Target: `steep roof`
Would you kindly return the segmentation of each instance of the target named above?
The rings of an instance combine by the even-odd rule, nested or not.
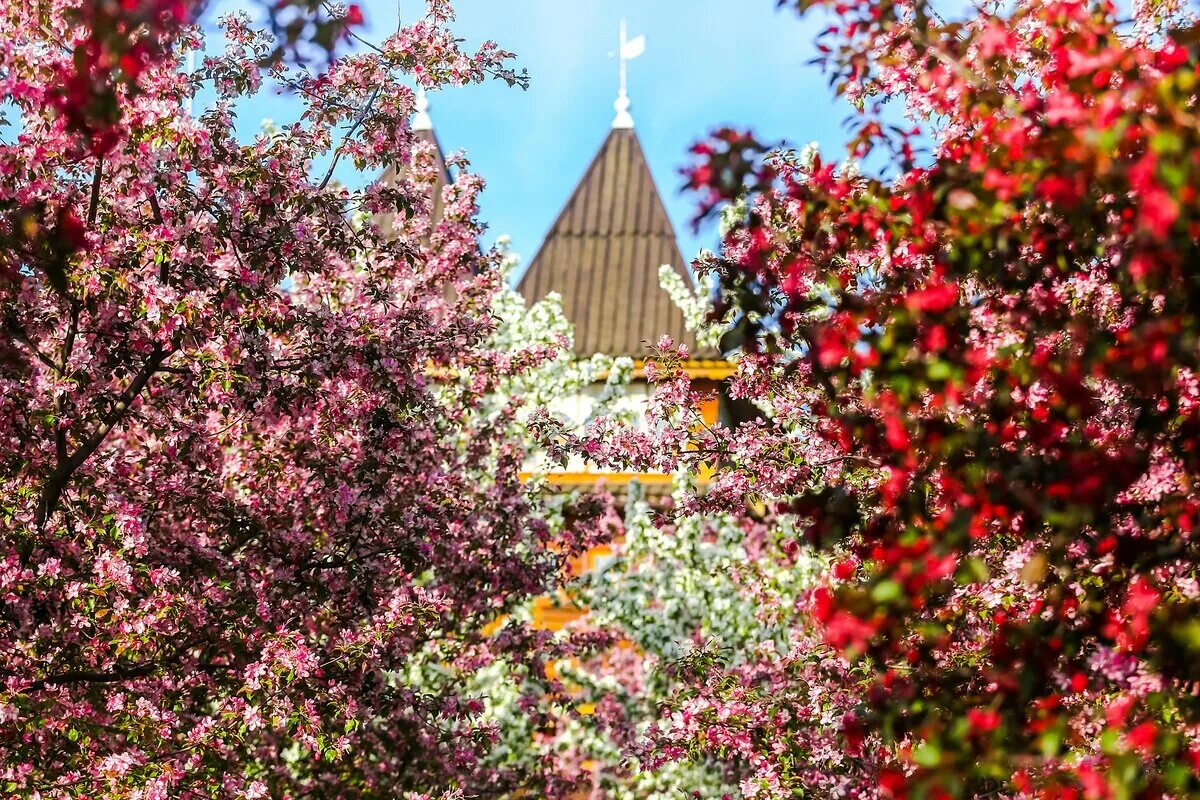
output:
[[[691,280],[675,239],[675,235],[635,131],[631,128],[613,128],[560,214],[518,285],[518,291],[532,303],[552,291],[561,294],[566,317],[575,325],[575,351],[583,356],[598,353],[644,357],[647,347],[665,333],[695,350],[695,338],[686,330],[682,314],[659,285],[659,266],[668,265],[691,286]]]
[[[436,170],[436,181],[431,190],[434,204],[432,219],[440,219],[443,209],[441,194],[444,187],[454,182],[446,164],[444,152],[432,127],[414,127],[414,132],[417,139],[432,144]],[[395,212],[376,214],[374,220],[386,237],[391,237],[395,228]],[[393,186],[399,182],[405,170],[401,165],[393,164],[386,168],[380,179],[385,186]]]

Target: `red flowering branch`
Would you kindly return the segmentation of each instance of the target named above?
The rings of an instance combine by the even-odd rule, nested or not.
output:
[[[731,445],[717,485],[772,487],[780,503],[808,525],[810,540],[860,567],[838,570],[812,597],[812,611],[828,643],[870,668],[874,679],[853,712],[854,741],[873,734],[898,761],[879,775],[886,794],[974,797],[1004,791],[1048,797],[1182,796],[1200,790],[1200,711],[1191,696],[1200,644],[1187,620],[1200,610],[1196,488],[1200,474],[1196,263],[1200,263],[1200,128],[1196,106],[1200,37],[1178,13],[1157,14],[1158,35],[1125,35],[1111,7],[1068,1],[1022,3],[1006,16],[988,11],[947,23],[925,3],[827,2],[836,19],[822,40],[823,60],[841,92],[862,108],[850,155],[893,154],[884,175],[788,153],[771,154],[748,134],[720,131],[697,148],[687,183],[700,193],[701,218],[724,206],[730,224],[721,255],[700,266],[718,273],[723,291],[718,313],[740,310],[739,324],[723,344],[753,355],[755,374],[778,369],[779,380],[746,379],[747,391],[778,409],[772,425],[744,426],[745,444]],[[807,436],[805,466],[845,464],[806,486],[747,454]],[[904,103],[917,129],[885,126],[881,104],[892,97]]]

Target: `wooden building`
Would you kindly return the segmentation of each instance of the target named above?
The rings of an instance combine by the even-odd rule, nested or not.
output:
[[[698,348],[694,335],[685,326],[683,314],[659,283],[660,268],[666,264],[689,286],[694,285],[677,242],[675,233],[633,124],[623,75],[631,44],[622,34],[622,80],[613,123],[516,287],[531,305],[552,292],[560,294],[565,315],[575,328],[574,351],[583,359],[598,353],[632,358],[635,368],[627,399],[635,408],[644,404],[653,388],[645,379],[643,365],[650,346],[664,334],[687,346],[693,357],[684,365],[697,389],[711,396],[702,409],[706,424],[716,423],[724,405],[723,381],[732,373],[731,365],[713,352]],[[651,500],[669,493],[672,477],[667,474],[612,472],[580,460],[563,470],[549,473],[546,480],[565,491],[591,489],[601,485],[620,497],[636,479]],[[556,630],[585,613],[561,596],[539,598],[534,609],[535,625]],[[579,423],[587,418],[604,387],[599,383],[563,400],[552,411]],[[412,128],[433,145],[445,180],[450,180],[423,92],[419,94]],[[612,552],[601,545],[572,567],[583,572],[593,568]],[[397,180],[394,172],[383,179]],[[378,220],[386,228],[390,220]]]
[[[689,287],[694,285],[635,128],[624,83],[625,63],[622,57],[622,85],[615,104],[616,116],[600,147],[570,195],[516,288],[529,303],[537,302],[553,291],[561,296],[564,313],[575,329],[574,347],[577,357],[586,358],[598,353],[633,358],[636,370],[628,392],[633,401],[644,403],[654,387],[646,382],[642,367],[650,346],[664,334],[687,346],[692,358],[684,364],[695,388],[711,396],[702,409],[706,424],[716,423],[724,405],[723,381],[732,373],[732,367],[714,352],[698,348],[695,336],[685,326],[683,314],[659,283],[660,267],[669,266]],[[603,471],[582,461],[546,476],[549,482],[565,490],[588,489],[601,484],[620,497],[637,480],[652,500],[669,492],[672,477],[665,474]],[[535,607],[535,624],[556,630],[586,612],[561,597],[540,598]],[[574,398],[564,398],[559,412],[579,423],[587,417],[602,388],[597,384]],[[608,546],[594,548],[574,569],[588,571],[612,553]],[[622,56],[630,46],[622,33]]]
[[[690,286],[694,285],[629,112],[628,98],[623,87],[616,103],[617,115],[601,146],[579,180],[516,288],[531,304],[556,291],[561,297],[565,315],[575,328],[575,355],[586,359],[596,353],[633,358],[635,365],[634,380],[628,391],[633,398],[645,398],[650,390],[641,368],[649,347],[664,334],[687,346],[693,358],[684,365],[699,389],[711,391],[713,398],[703,410],[707,423],[715,422],[719,414],[719,383],[731,373],[730,365],[709,351],[698,349],[694,335],[685,327],[683,314],[659,284],[660,267],[667,265]],[[601,480],[618,494],[631,480],[639,480],[651,495],[669,488],[670,476],[658,474],[609,473],[584,464],[548,476],[552,483],[565,487],[589,487]],[[582,421],[599,391],[599,387],[576,398],[568,416]]]

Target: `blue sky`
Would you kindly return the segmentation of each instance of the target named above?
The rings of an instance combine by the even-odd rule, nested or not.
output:
[[[457,33],[472,46],[490,38],[517,54],[516,66],[528,69],[532,82],[528,92],[498,82],[433,94],[431,114],[444,149],[465,150],[475,170],[488,180],[482,208],[491,238],[507,233],[526,264],[610,128],[618,79],[616,50],[620,18],[627,18],[630,36],[646,35],[647,51],[630,66],[630,91],[637,130],[688,261],[701,246],[714,246],[716,234],[710,229],[693,236],[689,226],[694,199],[680,193],[679,167],[686,163],[688,146],[710,129],[725,123],[751,127],[764,138],[802,144],[816,139],[829,154],[841,156],[847,107],[834,101],[825,76],[810,62],[820,21],[777,10],[772,0],[458,0]],[[363,0],[368,36],[379,40],[395,29],[396,0]],[[258,127],[250,112],[282,121],[294,116],[295,104],[287,97],[263,97],[242,111],[242,123]],[[425,4],[419,0],[400,0],[404,15],[419,14]],[[341,173],[346,183],[360,183],[365,177]]]

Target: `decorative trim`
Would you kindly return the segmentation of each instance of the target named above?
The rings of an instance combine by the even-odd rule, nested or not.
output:
[[[648,486],[669,486],[672,481],[672,475],[661,473],[613,473],[582,471],[570,471],[566,472],[550,472],[544,473],[522,472],[519,475],[521,481],[526,482],[536,476],[545,479],[548,484],[558,487],[577,487],[592,486],[601,482],[617,486],[625,486],[634,480]]]
[[[736,365],[728,361],[721,359],[702,360],[696,359],[683,362],[682,366],[685,372],[693,379],[702,378],[717,380],[721,380],[731,377],[736,371]]]
[[[695,379],[723,380],[735,374],[737,369],[734,363],[721,359],[689,359],[681,362],[681,367],[688,376]],[[631,378],[635,379],[644,380],[646,359],[635,359]],[[602,382],[607,380],[609,375],[608,371],[597,373],[596,382]]]

